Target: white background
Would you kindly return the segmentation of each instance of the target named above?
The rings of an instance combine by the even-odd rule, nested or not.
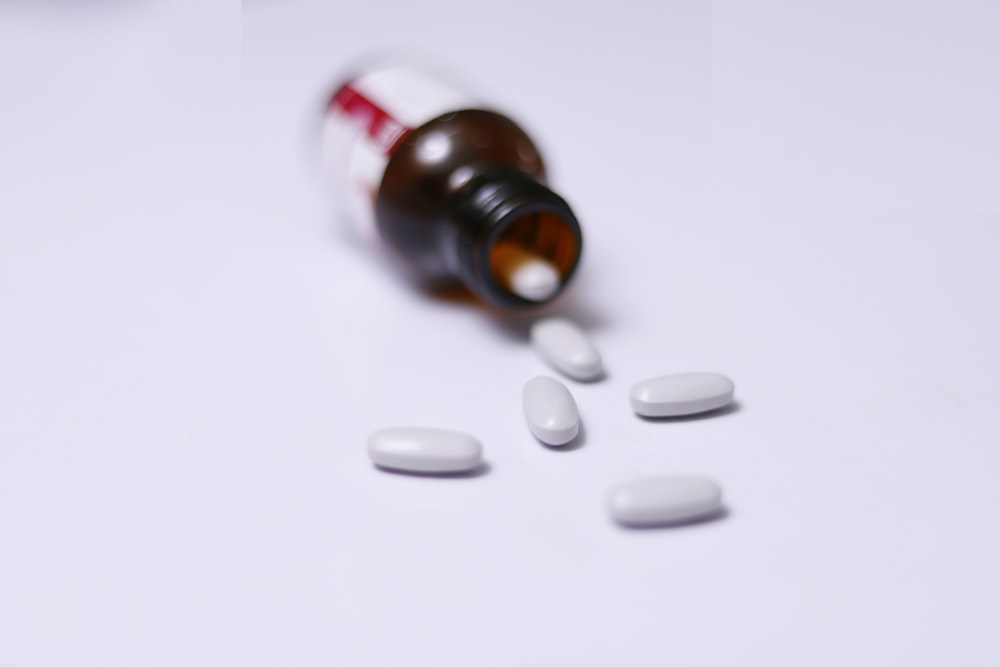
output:
[[[95,1],[6,4],[0,18],[0,664],[14,666],[749,665],[991,665],[1000,663],[1000,387],[1000,5],[992,1],[827,3],[769,2],[253,2],[237,8]],[[546,369],[525,343],[526,317],[498,317],[469,304],[431,299],[408,286],[380,256],[353,245],[336,230],[316,157],[319,112],[332,84],[358,57],[386,48],[431,59],[530,129],[546,152],[555,185],[582,219],[588,247],[572,293],[551,310],[585,323],[606,358],[608,380],[573,387],[586,426],[581,448],[549,451],[530,438],[520,414],[520,386]],[[602,496],[616,481],[659,472],[700,472],[722,483],[729,515],[711,522],[668,530],[625,531],[607,520]],[[484,441],[490,470],[473,478],[437,479],[381,473],[368,464],[363,445],[372,429],[402,423],[466,429]],[[638,420],[628,409],[627,388],[650,375],[687,370],[721,370],[737,382],[738,408],[719,415],[667,423]]]

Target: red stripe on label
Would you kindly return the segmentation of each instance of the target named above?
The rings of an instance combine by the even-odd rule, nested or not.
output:
[[[330,109],[339,111],[349,116],[363,128],[366,134],[378,144],[386,155],[390,155],[412,130],[398,121],[378,105],[348,84],[339,89],[333,96],[330,103]]]

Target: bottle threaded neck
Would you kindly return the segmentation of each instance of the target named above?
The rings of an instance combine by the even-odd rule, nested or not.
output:
[[[483,300],[502,308],[527,308],[547,303],[559,294],[575,272],[582,251],[582,234],[578,221],[566,202],[531,175],[511,167],[494,167],[477,172],[455,195],[452,221],[457,230],[457,267],[461,280]]]

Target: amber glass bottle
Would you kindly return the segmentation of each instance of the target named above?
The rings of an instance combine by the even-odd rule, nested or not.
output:
[[[458,280],[485,302],[506,309],[536,306],[556,298],[574,273],[581,254],[582,238],[579,224],[567,203],[545,185],[545,166],[534,143],[510,118],[482,107],[458,91],[418,70],[399,67],[369,69],[336,89],[327,108],[324,136],[324,152],[334,171],[342,203],[349,205],[350,214],[389,245],[418,278],[430,284]]]

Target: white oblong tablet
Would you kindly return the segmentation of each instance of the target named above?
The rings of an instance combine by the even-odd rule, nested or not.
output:
[[[577,436],[580,422],[577,406],[570,392],[562,383],[548,376],[538,376],[527,382],[522,390],[523,410],[529,429],[537,439],[548,445],[559,446],[567,444]]]
[[[461,432],[435,428],[419,427],[399,427],[379,430],[370,436],[368,442],[368,455],[377,466],[398,470],[413,472],[440,473],[465,471],[476,467],[482,460],[482,445],[475,437]]]
[[[690,415],[704,412],[720,408],[732,402],[734,394],[734,383],[727,377],[718,373],[700,372],[671,374],[649,379],[634,385],[630,392],[630,400],[633,410],[640,415],[650,417],[666,417]]]
[[[603,372],[603,366],[600,354],[582,330],[574,323],[568,319],[555,317],[540,320],[534,323],[531,329],[531,341],[542,358],[559,371],[571,378],[578,380],[590,380],[598,378]]]
[[[627,525],[652,525],[682,522],[706,517],[720,510],[722,493],[720,487],[710,479],[694,476],[665,475],[637,479],[623,483],[613,488],[608,497],[608,508],[614,520]]]

